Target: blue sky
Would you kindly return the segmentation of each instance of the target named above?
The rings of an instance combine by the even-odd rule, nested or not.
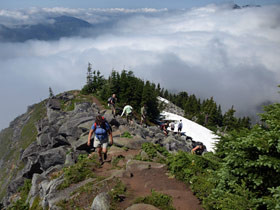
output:
[[[17,0],[10,0],[6,1],[0,1],[0,9],[15,9],[33,7],[54,7],[85,8],[117,8],[115,7],[122,8],[182,8],[188,8],[198,6],[203,6],[212,3],[222,4],[225,3],[235,3],[240,5],[253,4],[257,4],[261,5],[268,4],[279,4],[280,0],[234,0],[236,1],[230,0],[201,0],[197,1],[185,0],[143,0],[139,1],[133,0],[79,0],[81,1],[75,0],[24,0],[25,1]]]

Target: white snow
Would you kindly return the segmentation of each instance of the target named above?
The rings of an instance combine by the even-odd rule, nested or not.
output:
[[[179,130],[178,129],[178,124],[181,119],[183,124],[182,132],[183,132],[188,136],[192,137],[193,140],[201,142],[206,146],[207,150],[207,151],[211,151],[214,152],[215,148],[215,142],[219,141],[218,140],[218,136],[216,135],[210,130],[190,120],[175,114],[168,112],[164,111],[160,114],[164,116],[166,120],[170,120],[175,121],[175,131]]]
[[[163,98],[159,96],[158,95],[157,99],[167,104],[171,103],[166,99]]]

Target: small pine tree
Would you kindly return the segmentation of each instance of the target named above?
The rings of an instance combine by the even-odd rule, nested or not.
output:
[[[49,87],[49,98],[53,98],[54,96],[53,92],[51,87]]]

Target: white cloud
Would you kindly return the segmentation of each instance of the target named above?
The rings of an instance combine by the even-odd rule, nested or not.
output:
[[[280,14],[280,6],[266,6],[259,8],[249,8],[238,10],[233,10],[227,6],[220,6],[210,5],[206,7],[187,10],[176,10],[172,11],[147,9],[139,10],[109,9],[72,9],[62,8],[40,9],[34,8],[27,11],[12,11],[0,10],[0,24],[4,20],[11,24],[20,21],[20,17],[27,16],[23,21],[34,23],[42,21],[51,14],[56,15],[66,14],[86,19],[92,23],[111,21],[115,24],[108,26],[104,24],[105,31],[94,37],[89,35],[88,38],[63,38],[58,41],[28,41],[24,43],[0,43],[0,74],[0,97],[5,99],[1,104],[0,113],[1,117],[0,128],[7,124],[12,118],[25,111],[26,106],[48,96],[48,87],[51,86],[55,93],[66,90],[81,88],[85,82],[87,63],[93,61],[93,67],[100,70],[103,74],[108,75],[113,68],[120,70],[124,67],[132,69],[136,74],[144,79],[149,79],[173,90],[181,90],[197,94],[201,97],[213,97],[227,109],[232,105],[242,114],[248,114],[255,113],[256,107],[263,102],[279,100],[277,86],[280,80]]]

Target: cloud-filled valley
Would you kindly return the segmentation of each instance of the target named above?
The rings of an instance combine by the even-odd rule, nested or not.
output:
[[[133,71],[138,76],[146,80],[150,80],[156,83],[160,82],[162,86],[174,91],[184,91],[195,94],[203,99],[211,96],[226,109],[234,105],[240,115],[248,115],[255,114],[260,105],[268,102],[279,101],[278,86],[280,82],[280,6],[251,7],[239,9],[234,9],[229,5],[209,5],[204,7],[190,9],[174,10],[139,9],[135,10],[117,9],[102,9],[32,8],[28,10],[0,10],[0,25],[12,28],[22,25],[53,24],[56,17],[65,16],[74,17],[88,22],[93,26],[80,31],[74,36],[62,37],[57,40],[28,40],[24,42],[0,42],[0,84],[1,90],[0,129],[8,125],[9,121],[26,110],[26,106],[39,101],[47,97],[49,85],[55,93],[72,89],[80,89],[85,83],[86,71],[88,62],[93,63],[93,68],[98,69],[107,77],[112,69],[121,70],[125,68]]]

